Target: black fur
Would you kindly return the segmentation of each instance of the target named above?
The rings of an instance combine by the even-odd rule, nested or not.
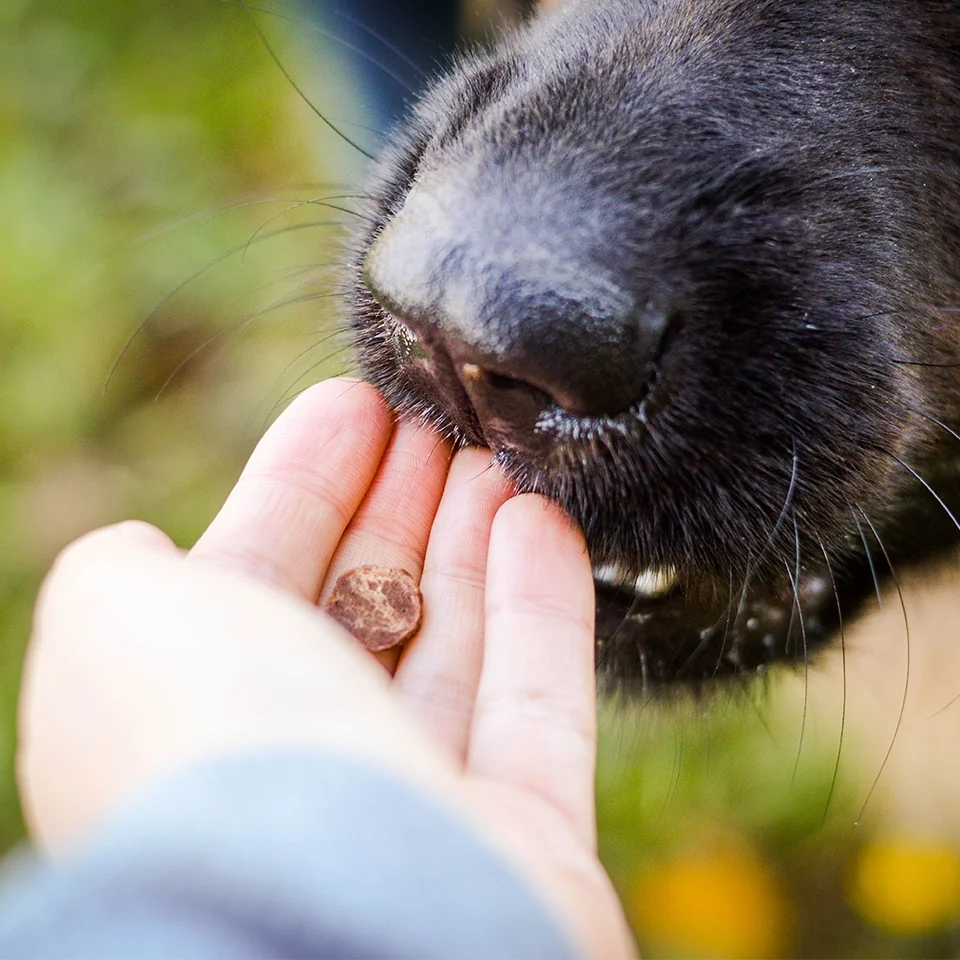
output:
[[[436,423],[460,442],[487,442],[520,488],[552,496],[583,526],[596,565],[615,563],[625,582],[650,567],[676,571],[677,583],[666,595],[641,598],[615,584],[600,585],[600,670],[611,682],[632,685],[753,670],[779,658],[805,659],[874,589],[872,571],[888,570],[878,535],[893,561],[928,554],[956,535],[956,527],[911,469],[951,502],[957,499],[960,410],[960,173],[960,1],[940,0],[582,0],[539,19],[495,50],[467,57],[427,94],[387,155],[373,185],[369,222],[356,250],[353,322],[363,369],[400,412]]]

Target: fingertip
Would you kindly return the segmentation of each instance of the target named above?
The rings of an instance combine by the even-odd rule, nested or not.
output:
[[[350,410],[388,424],[392,424],[393,414],[382,395],[368,382],[356,378],[338,377],[322,381],[310,386],[295,398],[281,415],[281,419],[321,414],[325,414],[333,410]]]
[[[369,459],[373,467],[378,463],[393,431],[394,415],[379,392],[366,381],[335,378],[317,383],[304,390],[282,413],[261,439],[246,469],[282,475],[292,466],[303,463],[311,470],[320,470],[322,457],[328,454],[328,444],[349,437],[349,444],[359,459]]]
[[[538,494],[526,493],[512,497],[501,506],[494,520],[492,539],[504,538],[508,540],[539,541],[546,539],[556,542],[571,551],[579,551],[589,564],[588,550],[582,531],[573,519],[555,503]]]
[[[54,562],[51,574],[78,566],[86,567],[95,560],[115,553],[134,549],[162,553],[175,553],[179,550],[169,536],[155,526],[141,520],[125,520],[84,534],[63,549]]]
[[[484,447],[467,446],[457,450],[454,458],[462,470],[473,473],[479,476],[490,470],[499,471],[499,467],[494,463],[492,453],[489,449]]]
[[[35,609],[34,620],[38,627],[54,615],[75,616],[78,598],[100,594],[111,589],[117,570],[125,570],[150,559],[179,557],[181,552],[170,538],[158,528],[139,520],[128,520],[89,532],[66,546],[56,558],[42,584]]]
[[[501,508],[501,512],[515,513],[519,516],[527,516],[531,518],[541,518],[545,515],[551,518],[550,522],[561,522],[568,526],[576,527],[571,518],[556,504],[544,496],[534,493],[520,493],[513,497]]]
[[[100,529],[88,536],[96,537],[104,544],[112,542],[117,545],[126,545],[143,547],[169,551],[178,549],[172,539],[162,530],[148,522],[137,519],[128,519]]]
[[[511,499],[498,510],[491,532],[487,576],[487,616],[511,615],[520,611],[537,616],[559,617],[577,625],[592,636],[595,611],[595,596],[591,563],[582,532],[558,506],[538,495],[525,494]]]
[[[333,379],[317,383],[303,392],[264,434],[221,510],[194,546],[190,557],[236,569],[313,601],[317,599],[327,568],[345,528],[350,523],[369,489],[393,434],[394,416],[382,397],[370,384],[357,380]]]

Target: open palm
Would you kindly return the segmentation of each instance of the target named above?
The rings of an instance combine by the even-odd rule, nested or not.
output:
[[[596,855],[594,792],[596,713],[593,671],[593,597],[589,563],[580,533],[553,507],[535,496],[516,497],[485,451],[451,449],[428,429],[394,422],[377,394],[365,384],[340,380],[317,385],[300,398],[266,434],[219,514],[189,554],[183,554],[156,529],[131,523],[89,535],[65,551],[44,587],[30,653],[21,714],[20,781],[32,830],[53,851],[83,834],[136,788],[190,761],[262,745],[313,746],[347,752],[411,779],[468,820],[522,870],[589,955],[610,957],[632,953],[632,945],[615,893]],[[420,581],[425,612],[422,630],[401,655],[381,655],[380,665],[316,609],[342,571],[361,564],[402,567]],[[96,764],[71,762],[77,755],[100,758]],[[63,715],[80,718],[65,729]]]

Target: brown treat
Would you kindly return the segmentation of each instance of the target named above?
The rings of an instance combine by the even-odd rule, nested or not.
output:
[[[371,566],[360,566],[347,571],[339,577],[325,608],[326,612],[347,629],[371,652],[380,652],[400,645],[415,635],[422,621],[422,598],[418,585],[411,575],[402,569]]]

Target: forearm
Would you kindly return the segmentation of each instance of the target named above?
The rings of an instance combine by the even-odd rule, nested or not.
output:
[[[463,822],[408,786],[368,768],[335,757],[301,752],[275,752],[214,762],[184,772],[148,791],[102,828],[92,840],[61,863],[43,866],[9,901],[0,923],[0,956],[189,957],[207,956],[471,957],[562,957],[574,953],[554,920],[515,874]]]

